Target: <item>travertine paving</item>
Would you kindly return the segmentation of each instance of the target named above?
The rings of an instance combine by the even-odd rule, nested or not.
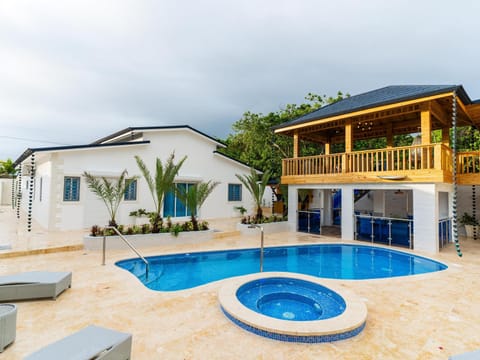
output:
[[[173,292],[155,292],[146,288],[129,273],[116,267],[114,261],[135,256],[130,251],[110,251],[107,255],[107,265],[101,266],[101,253],[82,250],[66,251],[26,256],[1,257],[6,251],[0,251],[0,274],[34,270],[73,271],[73,286],[55,301],[49,300],[18,302],[17,340],[0,355],[2,359],[20,359],[31,352],[91,323],[133,333],[133,359],[406,359],[446,359],[451,355],[480,348],[480,242],[462,238],[463,258],[457,257],[454,246],[450,245],[434,258],[449,265],[449,270],[431,274],[399,278],[362,281],[325,280],[325,284],[334,284],[355,294],[364,300],[368,309],[367,325],[361,334],[351,339],[332,343],[316,344],[285,343],[260,337],[245,331],[230,322],[220,310],[216,293],[225,280],[188,290]],[[192,245],[165,246],[143,250],[146,255],[258,246],[258,237],[233,235]],[[339,242],[339,239],[295,233],[265,235],[265,245]],[[70,238],[64,244],[71,246],[81,244],[81,236],[74,240]],[[32,235],[28,242],[29,251],[35,252],[35,239]],[[20,252],[21,248],[13,244],[11,252]],[[7,225],[0,220],[2,235]]]

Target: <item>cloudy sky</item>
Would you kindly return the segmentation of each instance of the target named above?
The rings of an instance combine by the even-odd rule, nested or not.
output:
[[[139,0],[29,0],[0,0],[0,159],[16,158],[27,148],[61,145],[85,144],[129,126],[190,125],[210,135],[222,138],[233,132],[231,126],[246,111],[266,113],[279,110],[287,103],[301,103],[308,92],[333,96],[339,89],[352,95],[392,84],[462,84],[472,99],[480,99],[480,1],[411,0],[291,0],[191,1]]]

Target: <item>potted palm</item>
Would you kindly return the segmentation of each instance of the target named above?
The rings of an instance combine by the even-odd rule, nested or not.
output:
[[[85,176],[88,187],[97,197],[103,201],[108,211],[110,217],[109,226],[117,227],[116,216],[119,206],[123,198],[126,188],[128,188],[129,184],[137,178],[135,176],[126,180],[127,172],[125,168],[116,181],[111,181],[105,177],[98,178],[91,174],[85,171],[83,175]]]
[[[471,215],[467,213],[464,213],[462,217],[459,220],[460,223],[465,226],[466,234],[467,237],[473,237],[474,232],[474,230],[476,234],[480,234],[480,228],[479,223],[474,216]]]

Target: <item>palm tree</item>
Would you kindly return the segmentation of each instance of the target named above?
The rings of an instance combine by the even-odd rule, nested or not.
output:
[[[111,226],[117,226],[116,219],[116,214],[121,201],[123,198],[126,189],[135,178],[124,179],[127,175],[127,170],[125,169],[116,182],[112,182],[104,177],[99,178],[90,174],[85,171],[83,175],[86,177],[87,184],[90,190],[102,200],[107,208],[110,217],[109,224]]]
[[[162,221],[161,213],[165,194],[174,189],[174,180],[180,169],[187,157],[183,157],[176,165],[174,162],[174,154],[173,151],[164,165],[159,158],[156,159],[155,174],[155,179],[151,176],[150,172],[143,161],[139,156],[135,156],[137,164],[147,183],[154,202],[155,208],[151,218],[152,230],[153,233],[158,233],[160,230],[160,225]]]
[[[256,215],[257,221],[261,221],[263,217],[263,212],[261,207],[264,193],[269,180],[270,180],[271,175],[270,171],[264,172],[259,182],[257,172],[254,168],[250,168],[250,175],[242,175],[236,174],[236,176],[248,190],[252,196],[256,206]]]
[[[177,189],[176,193],[181,202],[186,206],[189,211],[191,215],[191,220],[193,227],[193,231],[199,231],[198,225],[197,216],[197,209],[201,207],[206,199],[211,193],[215,187],[220,183],[218,182],[212,182],[211,180],[207,182],[201,182],[188,187],[188,189],[184,188]]]

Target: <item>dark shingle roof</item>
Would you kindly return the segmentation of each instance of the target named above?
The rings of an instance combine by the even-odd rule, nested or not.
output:
[[[379,106],[386,105],[402,101],[406,101],[440,94],[456,90],[458,95],[464,104],[471,104],[470,99],[461,85],[396,85],[394,86],[389,86],[353,96],[323,107],[310,113],[277,126],[273,129],[279,129],[290,126],[301,124],[313,120],[321,119]]]
[[[52,147],[29,148],[24,151],[21,156],[17,158],[14,163],[14,168],[33,153],[42,152],[53,152],[69,150],[85,149],[100,148],[117,147],[148,144],[151,142],[148,139],[147,141],[125,142],[119,143],[99,144],[77,145],[60,146]]]
[[[146,131],[162,130],[183,129],[187,129],[192,131],[211,140],[221,146],[226,146],[222,141],[204,133],[188,125],[175,125],[171,126],[153,126],[133,127],[129,127],[116,132],[93,142],[92,144],[101,144],[105,142],[113,139],[120,136],[127,135],[128,133]]]

